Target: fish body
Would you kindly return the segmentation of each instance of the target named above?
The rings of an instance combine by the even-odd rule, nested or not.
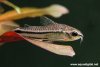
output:
[[[62,31],[62,27],[64,26],[56,24],[52,25],[51,23],[51,25],[41,26],[33,26],[25,27],[27,26],[24,27],[16,28],[14,31],[18,33],[23,36],[33,38],[45,40],[56,41],[63,41],[67,39],[66,36],[68,36],[68,34],[66,34]]]
[[[49,40],[50,41],[62,41],[66,40],[66,35],[62,33],[58,33],[60,32],[56,33],[58,32],[54,33],[19,33],[20,35],[26,37],[36,39],[40,39],[45,41]],[[18,32],[17,31],[17,33],[18,33]]]
[[[72,41],[80,39],[82,36],[83,38],[83,34],[78,30],[77,29],[67,25],[63,24],[57,23],[46,17],[42,17],[43,23],[42,21],[43,25],[44,26],[29,26],[29,25],[22,27],[16,28],[14,31],[23,36],[28,37],[39,39],[44,39],[52,41]]]

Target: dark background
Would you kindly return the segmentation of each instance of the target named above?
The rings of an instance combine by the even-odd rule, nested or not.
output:
[[[49,18],[50,18],[55,21],[59,23],[62,23],[67,24],[76,28],[80,30],[81,30],[84,35],[84,40],[81,46],[80,45],[79,41],[69,42],[64,43],[65,45],[69,44],[69,45],[73,46],[74,50],[75,50],[76,54],[73,58],[66,56],[60,56],[44,50],[38,47],[34,46],[28,42],[26,41],[15,42],[9,43],[6,44],[1,47],[0,48],[0,67],[73,67],[75,66],[70,66],[71,63],[99,63],[100,61],[100,1],[98,0],[8,0],[10,1],[17,5],[21,7],[44,7],[48,6],[52,4],[60,4],[66,6],[70,11],[70,13],[61,17],[57,19],[49,16]],[[23,27],[23,24],[36,25],[34,24],[38,25],[39,23],[39,18],[27,18],[16,21],[17,22],[19,22]],[[11,9],[13,9],[3,4],[0,4],[7,10]],[[99,67],[100,67],[100,65],[98,66]],[[83,67],[85,67],[84,65]]]

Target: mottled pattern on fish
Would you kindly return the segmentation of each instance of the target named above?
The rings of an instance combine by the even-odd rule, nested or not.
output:
[[[19,28],[15,29],[18,30],[25,32],[25,31],[28,32],[59,32],[66,31],[67,32],[69,30],[73,30],[73,28],[68,26],[69,25],[61,24],[52,24],[54,25],[42,26],[32,26]]]
[[[31,38],[34,39],[39,39],[52,41],[64,41],[64,39],[66,39],[67,34],[66,36],[65,34],[61,32],[57,32],[53,33],[52,32],[48,33],[50,32],[42,33],[34,33],[30,32],[32,33],[18,33],[21,35],[25,37]]]
[[[17,30],[25,32],[62,32],[62,31],[66,32],[74,29],[74,28],[64,24],[57,23],[46,17],[41,17],[41,20],[40,18],[42,25],[43,26],[32,26],[26,25],[23,27],[21,27],[14,30]]]
[[[42,21],[43,25],[41,26],[33,26],[25,25],[24,27],[16,28],[14,31],[22,35],[28,37],[38,38],[42,39],[40,38],[45,39],[46,38],[47,39],[60,40],[68,38],[66,39],[70,41],[75,40],[80,38],[80,36],[83,36],[81,32],[78,30],[70,26],[63,24],[61,24],[57,23],[46,17],[42,17],[43,23]]]

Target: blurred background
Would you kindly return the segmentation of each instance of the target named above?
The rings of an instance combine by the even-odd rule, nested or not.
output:
[[[71,45],[74,49],[76,53],[76,55],[74,57],[62,56],[57,55],[42,49],[36,46],[34,46],[30,43],[26,41],[21,41],[9,43],[7,43],[1,47],[0,48],[0,67],[75,67],[70,65],[72,63],[99,63],[100,61],[100,1],[98,0],[8,0],[15,4],[19,6],[20,7],[44,7],[48,6],[52,4],[60,4],[68,8],[70,12],[69,14],[63,15],[63,16],[59,18],[55,18],[48,16],[50,18],[55,21],[59,23],[63,23],[74,27],[80,30],[81,30],[84,35],[84,40],[80,46],[80,41],[68,42],[63,43],[61,44],[67,45]],[[39,18],[25,18],[23,19],[15,21],[17,22],[23,26],[24,24],[35,25],[40,25],[39,20],[40,22]],[[5,5],[1,3],[1,5],[4,9],[5,7],[5,11],[9,10],[13,9],[12,8]]]

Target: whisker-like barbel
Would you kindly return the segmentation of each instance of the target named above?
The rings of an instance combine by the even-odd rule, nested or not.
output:
[[[83,40],[83,36],[81,36],[80,39],[80,44],[82,44]]]

